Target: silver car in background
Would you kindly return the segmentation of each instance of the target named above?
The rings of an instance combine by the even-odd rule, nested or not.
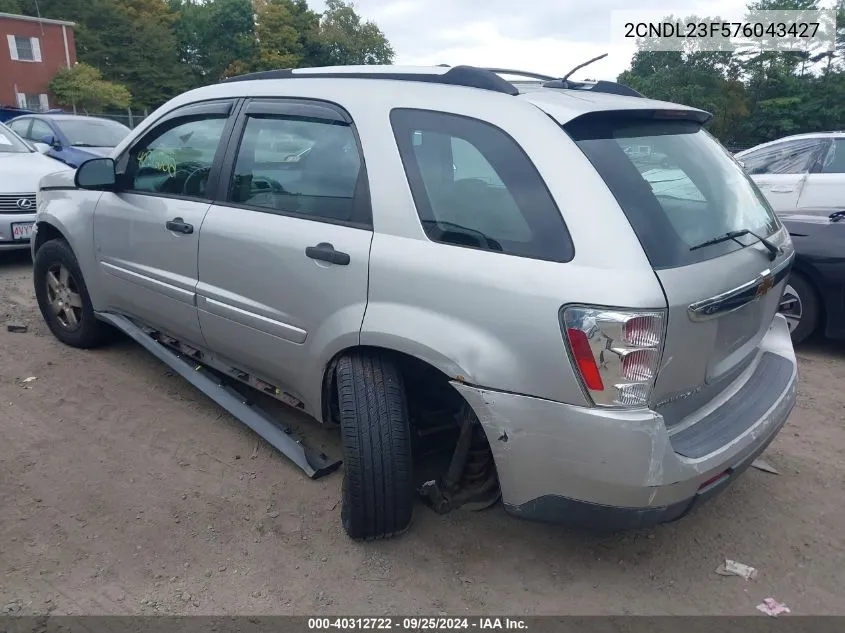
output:
[[[368,66],[275,71],[244,76],[182,94],[151,115],[107,158],[90,160],[73,173],[42,180],[33,253],[35,289],[45,320],[57,338],[79,348],[100,344],[112,325],[125,332],[272,441],[312,477],[327,458],[286,443],[236,402],[225,400],[217,382],[196,377],[207,369],[221,380],[237,380],[341,429],[344,467],[342,524],[353,539],[383,538],[408,529],[417,494],[437,511],[487,507],[501,498],[507,511],[519,517],[603,528],[635,528],[676,519],[736,478],[777,435],[796,401],[796,363],[786,322],[776,312],[794,254],[789,235],[743,170],[705,130],[708,112],[646,99],[619,85],[542,81],[523,91],[490,70],[468,67],[405,68]],[[414,461],[434,450],[448,457],[435,475],[418,475]]]
[[[35,221],[36,203],[36,189],[41,178],[53,172],[69,170],[67,166],[44,155],[48,148],[44,146],[36,147],[26,142],[4,124],[0,123],[0,251],[29,249],[32,230]]]

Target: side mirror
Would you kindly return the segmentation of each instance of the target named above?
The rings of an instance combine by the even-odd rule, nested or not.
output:
[[[34,142],[33,145],[36,150],[40,153],[45,154],[51,150],[51,146],[42,142]]]
[[[82,163],[77,170],[75,176],[75,186],[81,189],[108,191],[115,189],[116,180],[115,161],[111,158],[93,158]]]
[[[40,142],[57,151],[61,151],[62,147],[61,142],[56,138],[52,135],[46,135],[41,138]]]

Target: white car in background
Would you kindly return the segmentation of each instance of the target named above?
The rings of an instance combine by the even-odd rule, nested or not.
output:
[[[44,155],[49,147],[42,144],[30,145],[5,125],[0,122],[0,251],[23,249],[29,249],[31,234],[36,212],[36,192],[40,178],[51,173],[72,169],[63,163]]]
[[[790,136],[739,152],[735,155],[777,213],[791,212],[797,209],[829,207],[834,208],[845,206],[845,132],[822,132]]]

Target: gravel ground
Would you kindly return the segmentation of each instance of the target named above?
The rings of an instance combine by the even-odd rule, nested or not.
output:
[[[0,332],[0,610],[20,614],[447,614],[756,614],[755,605],[770,596],[786,603],[794,614],[844,614],[845,481],[845,346],[819,341],[799,350],[801,378],[798,404],[786,427],[764,456],[781,474],[749,470],[730,489],[683,520],[651,530],[601,537],[508,518],[499,507],[483,512],[439,516],[420,506],[409,534],[392,541],[360,545],[347,539],[339,525],[340,472],[316,483],[134,343],[124,341],[91,353],[64,347],[48,333],[36,309],[28,255],[0,255],[0,316],[29,325],[27,333]],[[310,441],[339,456],[338,437],[285,410],[289,423],[305,430]],[[758,568],[757,580],[718,576],[713,571],[727,557]]]

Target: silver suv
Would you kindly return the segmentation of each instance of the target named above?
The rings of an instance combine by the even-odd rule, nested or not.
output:
[[[486,508],[500,500],[515,517],[611,529],[635,528],[676,519],[734,479],[777,436],[796,400],[796,363],[786,322],[776,311],[794,255],[791,240],[763,197],[732,157],[702,128],[711,115],[688,107],[649,100],[619,84],[537,80],[510,83],[499,72],[471,67],[403,68],[370,66],[276,71],[244,76],[182,94],[157,110],[106,158],[93,159],[71,173],[42,179],[33,247],[35,291],[45,320],[58,339],[74,347],[91,348],[116,328],[132,337],[270,441],[313,478],[341,463],[300,442],[254,404],[260,399],[249,386],[341,429],[344,470],[342,520],[347,533],[356,540],[392,536],[408,529],[416,499],[439,511]]]

